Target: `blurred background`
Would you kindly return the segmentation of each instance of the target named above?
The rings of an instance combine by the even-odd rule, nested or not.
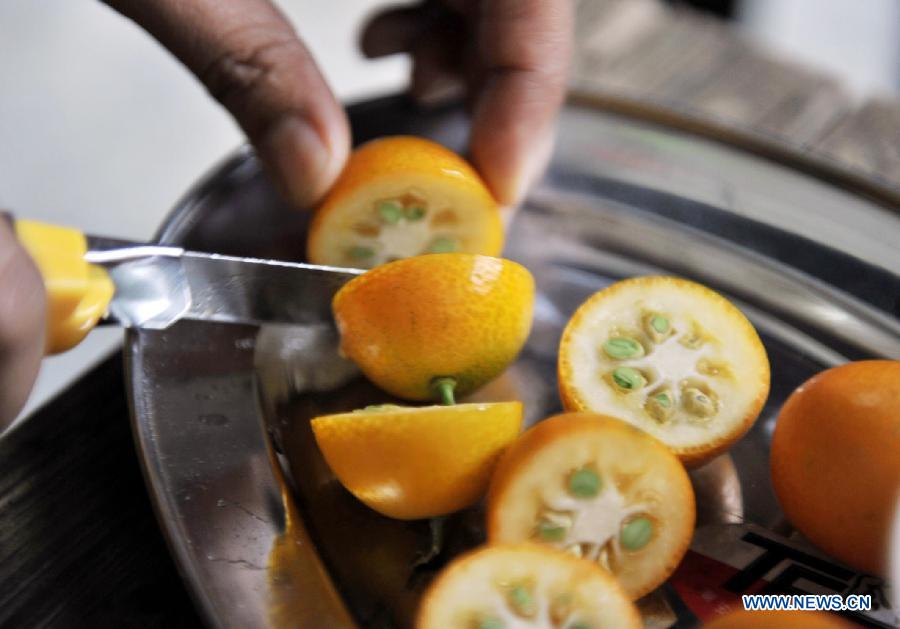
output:
[[[242,135],[221,108],[208,98],[195,79],[141,30],[96,0],[4,0],[0,5],[0,205],[24,217],[76,226],[92,233],[138,240],[151,238],[165,214],[196,179],[242,142]],[[667,4],[690,5],[725,20],[771,52],[838,77],[858,100],[873,95],[900,95],[900,1],[891,0],[698,0]],[[359,28],[373,11],[387,3],[376,0],[276,0],[296,26],[340,100],[354,101],[403,89],[410,66],[404,57],[369,62],[361,57],[356,44]],[[99,328],[82,345],[67,354],[46,360],[37,386],[23,417],[121,342],[120,330]]]

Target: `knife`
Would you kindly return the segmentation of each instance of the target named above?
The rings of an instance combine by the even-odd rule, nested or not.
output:
[[[48,332],[47,353],[57,353],[76,346],[101,319],[130,328],[164,329],[181,320],[261,325],[266,323],[305,324],[331,321],[331,299],[342,285],[365,271],[353,269],[189,251],[180,247],[115,240],[87,235],[75,229],[25,220],[14,220],[7,214],[0,214],[12,223],[19,239],[33,258],[42,274],[48,297]]]

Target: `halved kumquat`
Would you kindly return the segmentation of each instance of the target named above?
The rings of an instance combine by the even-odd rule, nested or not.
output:
[[[311,425],[317,443],[326,461],[341,483],[362,502],[382,514],[399,519],[418,519],[444,515],[472,505],[484,495],[498,457],[520,432],[523,414],[520,402],[492,403],[412,408],[392,405],[374,406],[354,412],[324,416],[313,419]]]
[[[430,140],[408,136],[395,136],[373,140],[357,148],[351,155],[342,173],[314,215],[308,238],[308,257],[315,264],[371,268],[389,261],[427,253],[464,252],[498,256],[503,246],[503,227],[497,203],[476,171],[459,155]]]
[[[612,577],[598,567],[551,549],[528,545],[500,545],[480,548],[456,559],[440,573],[424,595],[416,624],[417,629],[509,629],[517,627],[558,627],[566,629],[589,629],[605,627],[620,629],[636,629],[642,626],[638,611]]]
[[[664,445],[628,423],[606,416],[584,413],[569,413],[546,419],[531,428],[504,454],[492,480],[487,499],[488,543],[534,543],[550,546],[600,566],[611,572],[634,600],[651,591],[671,575],[688,549],[695,526],[695,502],[690,480],[678,459]]]
[[[333,301],[333,312],[341,337],[340,348],[372,382],[393,395],[408,400],[441,400],[447,403],[480,387],[500,375],[519,353],[531,329],[534,297],[534,281],[527,269],[512,261],[479,255],[457,253],[418,256],[382,265],[352,280],[339,290]]]
[[[752,427],[768,396],[770,375],[767,354],[753,326],[739,310],[721,295],[700,284],[674,277],[647,276],[620,281],[593,295],[577,310],[565,328],[560,347],[558,368],[560,395],[566,410],[606,413],[627,421],[667,444],[688,467],[702,464],[725,450]]]

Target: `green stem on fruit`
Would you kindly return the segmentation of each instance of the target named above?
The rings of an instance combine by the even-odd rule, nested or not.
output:
[[[434,380],[432,385],[440,397],[441,403],[445,405],[455,405],[455,399],[454,392],[458,382],[454,378],[446,377],[439,377]]]
[[[448,516],[437,516],[429,519],[429,538],[428,547],[426,551],[419,554],[412,567],[415,568],[427,565],[440,554],[444,546],[445,536],[445,524]]]

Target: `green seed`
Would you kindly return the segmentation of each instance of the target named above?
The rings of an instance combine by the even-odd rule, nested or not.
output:
[[[685,409],[692,414],[704,418],[708,418],[715,414],[716,410],[716,404],[712,398],[697,388],[693,387],[685,388],[682,396]]]
[[[651,396],[647,399],[645,406],[646,412],[659,422],[666,423],[673,413],[674,409],[672,397],[669,392],[665,391]]]
[[[382,221],[388,224],[397,224],[403,216],[403,209],[401,205],[393,201],[381,202],[377,207],[378,213]]]
[[[639,517],[632,520],[623,526],[620,535],[620,542],[623,547],[628,550],[635,551],[640,549],[647,545],[651,539],[653,534],[653,524],[647,517]]]
[[[417,221],[422,219],[426,214],[426,209],[422,207],[416,206],[405,208],[404,214],[407,220],[412,221]]]
[[[544,541],[553,542],[563,541],[568,530],[572,525],[572,519],[568,514],[549,511],[543,514],[536,528],[537,535]]]
[[[543,521],[538,525],[537,530],[539,536],[543,541],[552,542],[558,542],[563,540],[566,535],[567,528],[563,526],[549,522]]]
[[[634,390],[643,387],[647,382],[645,377],[638,370],[628,367],[619,367],[612,372],[612,377],[616,385],[625,390]]]
[[[606,341],[603,346],[603,351],[610,357],[614,359],[624,359],[644,356],[644,351],[643,347],[637,340],[627,337],[615,337]]]
[[[599,476],[594,470],[584,467],[573,472],[570,476],[568,482],[568,489],[571,494],[579,498],[593,498],[598,494],[601,486],[601,481]]]
[[[531,616],[536,612],[536,608],[534,600],[528,589],[522,586],[515,586],[509,591],[508,598],[509,604],[516,613],[522,616]]]
[[[480,620],[478,624],[478,629],[504,629],[505,625],[501,619],[494,617],[487,617]]]
[[[567,626],[567,629],[592,629],[592,626],[590,624],[583,622],[576,622]]]
[[[373,257],[375,253],[373,249],[368,247],[360,246],[355,246],[351,248],[349,253],[350,257],[356,260],[365,260]]]
[[[651,326],[657,333],[663,334],[668,331],[669,327],[669,323],[668,319],[662,316],[658,315],[653,315],[650,321]]]
[[[439,237],[432,242],[428,249],[429,253],[446,253],[458,251],[458,244],[454,239],[446,237]]]

